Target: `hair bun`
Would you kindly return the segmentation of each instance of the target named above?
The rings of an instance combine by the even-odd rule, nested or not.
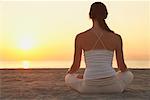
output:
[[[102,19],[102,20],[107,18],[108,13],[107,10],[106,6],[102,3],[100,2],[96,2],[92,4],[91,7],[89,15],[90,15],[90,18],[95,19]]]

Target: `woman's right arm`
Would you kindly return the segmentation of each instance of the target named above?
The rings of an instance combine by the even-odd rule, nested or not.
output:
[[[115,49],[116,55],[117,65],[120,71],[123,72],[127,71],[127,67],[124,61],[123,48],[123,44],[122,39],[120,35],[117,35],[117,42],[116,51]]]

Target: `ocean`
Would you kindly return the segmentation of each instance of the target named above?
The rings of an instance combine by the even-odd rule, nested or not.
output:
[[[70,68],[71,64],[72,66],[72,61],[68,61],[70,60],[66,61],[0,61],[0,69],[11,69],[22,68],[26,69],[31,68]],[[150,61],[142,60],[127,60],[125,61],[128,68],[138,68],[136,69],[145,68],[143,69],[148,68],[149,70],[150,66]],[[81,61],[81,68],[85,68],[85,64],[84,61]],[[117,66],[116,61],[113,61],[113,67],[116,68],[117,68]]]

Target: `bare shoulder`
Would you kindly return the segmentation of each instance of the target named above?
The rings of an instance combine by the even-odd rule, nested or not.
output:
[[[76,35],[76,38],[81,39],[85,37],[87,34],[88,36],[88,34],[90,30],[91,29],[87,30]]]
[[[114,33],[116,41],[117,40],[118,41],[122,41],[122,39],[121,35]]]

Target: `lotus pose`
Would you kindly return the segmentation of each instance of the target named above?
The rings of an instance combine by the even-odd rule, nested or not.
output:
[[[107,17],[108,13],[106,7],[103,3],[99,2],[96,2],[91,5],[89,16],[92,19],[93,25],[90,29],[77,35],[75,39],[75,50],[73,63],[71,67],[68,71],[66,76],[65,77],[65,81],[66,85],[82,93],[106,93],[119,92],[123,92],[131,82],[133,80],[133,76],[132,72],[128,70],[126,65],[124,61],[122,42],[122,40],[121,36],[113,32],[107,25],[105,21]],[[76,73],[79,69],[81,60],[82,50],[84,51],[84,55],[86,67],[83,75],[78,74]],[[112,63],[114,53],[115,51],[118,70],[120,71],[116,72],[113,68]]]

